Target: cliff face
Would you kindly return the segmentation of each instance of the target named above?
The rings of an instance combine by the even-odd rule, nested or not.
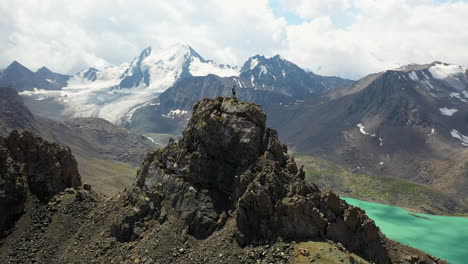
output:
[[[46,201],[67,188],[81,186],[81,179],[77,169],[77,164],[69,148],[53,143],[48,142],[40,138],[34,137],[31,133],[27,132],[14,131],[6,138],[0,138],[0,229],[0,233],[13,224],[14,220],[20,216],[24,209],[26,201],[29,196],[33,195],[40,200]]]

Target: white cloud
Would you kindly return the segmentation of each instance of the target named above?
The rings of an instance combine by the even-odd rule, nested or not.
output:
[[[397,67],[404,64],[415,63],[427,63],[437,60],[462,65],[468,65],[468,54],[465,47],[468,42],[468,32],[465,28],[468,23],[468,2],[449,2],[441,4],[436,4],[432,1],[388,0],[383,1],[365,0],[354,0],[353,5],[357,10],[352,11],[353,21],[348,27],[341,29],[334,26],[329,16],[319,17],[297,26],[288,26],[288,47],[283,52],[292,60],[304,67],[309,67],[319,73],[345,76],[357,78],[369,73]]]
[[[98,67],[109,64],[118,64],[132,59],[144,48],[152,45],[162,47],[177,43],[185,43],[190,45],[207,59],[213,59],[226,64],[241,64],[247,57],[257,53],[273,54],[273,51],[285,46],[286,22],[283,18],[275,18],[268,6],[268,1],[223,1],[213,0],[198,2],[185,0],[179,1],[147,0],[138,2],[118,0],[83,1],[67,0],[60,1],[48,0],[39,1],[24,0],[20,1],[0,1],[0,42],[2,46],[0,50],[0,65],[5,66],[15,59],[33,69],[46,65],[55,71],[72,73],[89,66]]]
[[[311,19],[322,16],[328,16],[337,15],[342,13],[351,8],[351,0],[294,0],[280,0],[281,6],[287,11],[293,12],[302,18],[307,19]]]
[[[370,73],[387,69],[410,63],[427,63],[436,60],[468,66],[468,54],[465,47],[468,42],[468,32],[465,28],[468,23],[468,3],[457,1],[439,3],[432,0],[332,0],[328,1],[306,0],[281,1],[282,8],[305,19],[301,25],[288,25],[285,18],[274,16],[268,0],[251,0],[229,1],[213,0],[201,1],[177,0],[172,1],[154,0],[131,1],[123,0],[61,0],[21,0],[15,1],[0,1],[0,66],[5,67],[15,59],[33,69],[45,65],[58,72],[73,73],[90,66],[99,68],[109,64],[118,64],[132,59],[144,48],[152,45],[162,47],[175,43],[189,44],[204,57],[225,64],[240,65],[250,56],[257,54],[273,55],[278,53],[301,66],[321,74],[357,78]],[[346,25],[338,27],[335,22],[344,17],[350,19]]]

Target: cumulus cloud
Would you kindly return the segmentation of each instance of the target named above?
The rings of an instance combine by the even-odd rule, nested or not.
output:
[[[125,0],[65,0],[61,1],[47,0],[0,1],[0,66],[5,67],[15,59],[33,69],[46,65],[56,72],[73,73],[88,67],[102,68],[108,65],[129,61],[147,46],[163,47],[176,43],[189,44],[204,57],[225,64],[240,65],[250,56],[257,54],[274,55],[278,53],[301,66],[321,74],[355,78],[371,73],[410,63],[426,63],[438,60],[461,65],[468,65],[468,55],[466,48],[468,33],[465,28],[468,23],[468,3],[463,1],[407,0],[332,0],[328,1],[306,0],[278,0],[283,11],[293,13],[302,18],[303,22],[297,25],[288,25],[286,18],[272,10],[271,0],[247,0],[231,1],[207,0],[202,2],[185,0],[164,1],[160,0],[129,1]],[[345,17],[347,22],[339,24]]]

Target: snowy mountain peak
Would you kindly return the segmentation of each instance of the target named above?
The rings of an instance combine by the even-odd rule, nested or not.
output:
[[[138,87],[147,89],[147,91],[158,92],[162,92],[174,84],[177,79],[192,76],[205,76],[209,74],[215,74],[222,77],[235,76],[239,75],[238,69],[225,65],[219,65],[211,61],[206,60],[188,45],[176,44],[164,49],[150,47],[143,50],[139,57],[135,59],[130,66],[125,72],[122,80],[120,84],[120,88],[134,88]]]
[[[468,68],[456,65],[454,65],[438,62],[434,62],[430,68],[429,66],[429,72],[430,70],[432,76],[437,79],[446,79],[450,77],[458,76],[462,77],[462,76],[467,74]]]
[[[416,71],[420,71],[429,70],[433,78],[440,79],[444,79],[450,76],[464,74],[466,74],[468,68],[466,67],[436,61],[429,64],[410,64],[399,67],[392,70],[395,71],[409,72]]]
[[[241,72],[245,72],[254,70],[255,71],[258,67],[261,71],[265,72],[265,69],[272,68],[291,67],[295,68],[299,68],[294,64],[279,55],[277,55],[270,57],[266,57],[262,55],[257,55],[250,57],[244,64],[241,69]]]
[[[122,80],[120,84],[120,88],[145,88],[154,92],[161,92],[168,88],[180,77],[185,73],[186,75],[188,66],[187,64],[192,56],[200,56],[194,52],[192,55],[192,50],[189,46],[177,44],[164,49],[160,49],[152,47],[148,47],[141,52],[139,57],[135,58],[129,67],[125,72]]]

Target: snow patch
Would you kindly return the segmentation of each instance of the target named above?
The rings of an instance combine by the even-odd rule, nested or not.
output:
[[[145,137],[151,141],[156,144],[155,140],[153,138],[146,136]]]
[[[444,107],[445,108],[441,108],[439,109],[442,115],[448,116],[452,116],[452,115],[459,110],[455,109],[451,109]]]
[[[189,112],[185,110],[175,109],[176,110],[171,110],[166,114],[165,115],[163,114],[162,116],[169,119],[175,119],[175,117],[179,117],[183,115],[188,113]]]
[[[360,123],[358,124],[357,125],[357,126],[360,130],[361,133],[365,135],[369,135],[373,137],[377,136],[374,134],[369,133],[365,131],[365,126]]]
[[[383,166],[384,164],[384,162],[380,162],[379,165]]]
[[[458,131],[454,129],[452,129],[451,132],[451,136],[455,138],[460,140],[462,144],[462,145],[467,146],[468,146],[468,137],[462,134]]]
[[[419,77],[417,75],[415,71],[413,71],[409,73],[409,77],[414,81],[419,81]]]
[[[263,75],[268,73],[268,72],[267,68],[263,65],[260,66],[259,78]]]
[[[175,109],[177,110],[172,110],[167,114],[170,116],[180,116],[185,114],[189,112],[185,110]]]
[[[255,59],[251,59],[250,70],[252,70],[257,66],[259,62],[257,58],[253,58]]]
[[[425,84],[426,87],[430,89],[434,89],[433,85],[431,84],[429,80],[423,80],[422,83]]]
[[[448,95],[451,97],[453,97],[458,99],[463,102],[468,102],[468,101],[461,97],[461,94],[456,92],[453,92]]]
[[[210,61],[208,62],[203,62],[197,57],[193,57],[191,62],[189,68],[190,73],[194,76],[206,76],[210,74],[219,75],[217,76],[224,77],[239,76],[240,72],[238,68],[230,68],[232,67],[222,65],[222,66]]]
[[[451,76],[458,74],[464,73],[466,70],[466,68],[460,66],[454,65],[447,65],[439,63],[438,63],[433,66],[429,68],[429,70],[431,74],[434,78],[441,79],[445,79]]]
[[[462,91],[463,96],[466,98],[468,98],[468,92],[466,91]]]

